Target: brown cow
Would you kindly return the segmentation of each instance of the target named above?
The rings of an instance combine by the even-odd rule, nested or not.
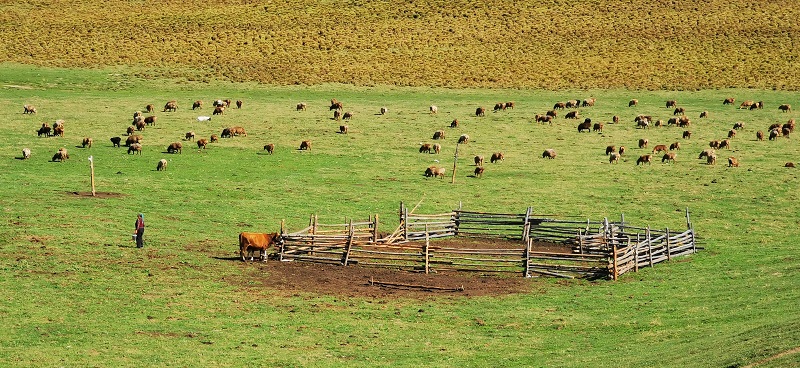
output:
[[[637,106],[638,104],[638,100],[636,99],[631,99],[629,102],[628,107],[630,107]]]
[[[302,141],[300,145],[299,150],[310,150],[311,148],[311,141],[307,140],[303,141]]]
[[[210,137],[210,143],[215,143],[219,141],[219,137],[215,134],[212,134]]]
[[[687,130],[683,132],[682,137],[684,139],[690,139],[692,133],[690,133],[692,132]]]
[[[606,149],[606,153],[604,154],[609,155],[611,153],[616,152],[616,148],[617,149],[615,145],[608,145]]]
[[[620,156],[620,154],[613,152],[609,155],[609,163],[611,164],[618,163]]]
[[[739,167],[739,164],[738,159],[732,156],[728,158],[728,167]]]
[[[340,125],[339,128],[339,133],[342,134],[347,134],[348,132],[349,127],[346,125]]]
[[[645,148],[648,146],[649,142],[649,140],[644,138],[640,139],[639,139],[638,143],[638,147],[641,148]]]
[[[579,114],[578,111],[569,111],[565,116],[566,119],[577,119],[579,118]]]
[[[342,119],[345,120],[349,120],[353,117],[353,113],[348,111],[349,112],[345,112],[342,116]]]
[[[730,97],[725,99],[724,98],[723,105],[731,105],[735,102],[735,98]]]
[[[728,135],[727,135],[729,139],[732,138],[734,138],[736,135],[736,130],[732,129],[730,131],[729,129]]]
[[[70,158],[66,149],[62,147],[55,153],[52,159],[52,161],[57,162],[62,162]]]
[[[478,155],[477,154],[474,158],[475,167],[476,166],[483,166],[484,160],[484,156]]]
[[[720,149],[725,148],[731,149],[730,139],[724,139],[719,142],[719,147]]]
[[[307,103],[301,102],[296,105],[296,111],[306,111],[307,107]]]
[[[783,104],[779,106],[778,109],[784,112],[788,112],[791,111],[791,105],[789,104]]]
[[[490,159],[491,164],[492,163],[495,163],[499,161],[503,161],[504,159],[504,153],[500,152],[495,152],[497,153],[493,153]]]
[[[205,139],[203,138],[196,140],[196,143],[198,147],[198,149],[205,149],[208,143],[209,142]]]
[[[111,147],[120,147],[121,139],[121,137],[114,137],[110,138],[111,141],[113,146]]]
[[[223,106],[216,106],[213,111],[212,115],[220,115],[224,114],[225,107]]]
[[[619,149],[619,154],[622,155],[623,155],[626,150],[626,147],[624,146],[620,146]]]
[[[198,109],[202,109],[203,101],[199,100],[198,100],[194,102],[192,106],[192,110]]]
[[[182,153],[182,144],[179,142],[172,142],[167,148],[167,153],[173,154],[174,153]]]
[[[27,104],[23,106],[24,110],[23,114],[36,114],[37,110],[36,109],[33,105],[27,105]]]
[[[566,108],[566,104],[563,102],[558,102],[554,104],[553,109],[553,110],[562,109],[562,110]]]
[[[680,144],[679,142],[675,142],[671,144],[669,148],[670,151],[676,150],[680,150]]]
[[[441,168],[436,166],[429,166],[425,171],[424,175],[427,177],[441,177],[443,180],[445,173],[445,168]]]
[[[170,101],[165,104],[163,112],[176,112],[178,108],[177,103],[175,100],[171,100],[173,101]]]
[[[679,119],[676,117],[671,117],[673,118],[669,118],[667,122],[667,125],[670,126],[674,125],[677,126],[678,124]]]
[[[707,118],[708,116],[708,111],[705,111],[701,112],[701,113],[699,117],[702,118]]]
[[[744,122],[735,122],[732,129],[739,130],[744,128]]]
[[[720,146],[720,141],[718,140],[713,140],[709,142],[709,147],[716,149],[718,149]]]
[[[157,121],[157,116],[149,116],[145,118],[144,119],[144,123],[147,125],[151,125],[155,126]]]
[[[429,143],[421,144],[421,145],[419,149],[419,153],[431,153],[432,146]]]
[[[764,137],[764,135],[763,131],[760,131],[760,130],[756,132],[756,137],[758,141],[763,141]]]
[[[273,154],[275,145],[271,143],[269,143],[262,148],[267,151],[269,155]]]
[[[91,148],[93,141],[93,139],[89,137],[85,137],[82,141],[82,147],[85,148],[88,146],[88,148]]]
[[[240,126],[236,126],[231,128],[231,134],[234,136],[242,136],[247,137],[247,134],[244,128]]]
[[[446,138],[445,137],[445,132],[442,130],[438,130],[440,131],[436,131],[433,135],[433,138],[431,139],[437,140]]]
[[[190,131],[185,133],[185,140],[194,140],[195,138],[195,133],[192,131]]]
[[[784,167],[791,168],[795,168],[795,164],[792,162],[787,162],[784,166]]]
[[[553,118],[557,117],[558,112],[555,110],[550,110],[546,112],[546,116],[551,116]]]
[[[459,144],[466,144],[468,143],[470,138],[469,135],[466,134],[462,134],[459,138],[457,142]]]
[[[475,167],[473,176],[476,177],[482,177],[484,171],[484,167],[478,166],[479,167]]]
[[[551,125],[552,125],[552,122],[553,116],[547,115],[544,116],[536,115],[536,122],[547,123]]]
[[[141,155],[142,153],[142,145],[139,143],[133,143],[129,145],[127,153],[129,154],[133,153],[134,155],[137,154]]]
[[[605,124],[599,123],[595,123],[593,126],[592,131],[595,132],[600,132],[602,133],[604,125]]]
[[[542,158],[554,159],[555,158],[557,154],[556,154],[555,150],[551,149],[545,149],[542,154]]]
[[[142,136],[138,135],[129,135],[126,140],[126,141],[125,145],[129,147],[131,145],[137,143],[141,143],[142,139],[143,139]]]
[[[157,171],[163,171],[167,169],[168,164],[167,160],[163,159],[160,159],[157,165]]]
[[[126,131],[126,134],[129,136],[133,134],[136,130],[135,127],[131,126],[129,126]]]
[[[459,125],[459,123],[457,119],[455,119],[451,122],[450,127],[453,128],[457,128]]]
[[[584,131],[589,132],[591,132],[592,125],[591,120],[592,119],[586,118],[583,123],[580,123],[577,127],[577,129],[579,133]]]
[[[251,262],[253,259],[253,252],[258,251],[260,260],[265,262],[267,259],[267,249],[272,246],[279,247],[282,241],[281,236],[277,233],[264,233],[242,232],[239,236],[240,256],[242,261],[246,261],[245,253],[249,253]]]
[[[478,107],[475,113],[476,117],[481,117],[485,116],[485,110],[487,110],[483,107]]]
[[[145,129],[146,125],[146,123],[145,122],[140,120],[141,121],[137,121],[135,125],[137,131],[141,131]]]
[[[662,157],[662,163],[669,162],[675,162],[676,154],[677,153],[671,152],[667,152],[669,153],[665,153]]]
[[[750,108],[754,103],[755,102],[751,100],[747,100],[745,101],[744,101],[740,104],[739,109],[748,108]]]
[[[678,107],[674,109],[673,115],[685,115],[685,108],[681,107]]]
[[[637,166],[641,164],[642,165],[646,164],[644,163],[651,164],[652,160],[652,155],[648,154],[644,155],[641,155],[637,160]]]
[[[667,146],[662,144],[663,145],[656,145],[653,150],[652,153],[665,152],[667,151]]]
[[[145,111],[149,113],[153,113],[155,112],[155,108],[153,104],[150,104],[146,105]]]
[[[689,118],[686,116],[682,116],[678,121],[678,127],[680,127],[684,128],[690,126],[691,123]]]
[[[669,100],[667,101],[666,102],[666,108],[673,108],[677,106],[677,101],[675,100]]]
[[[242,100],[238,100],[237,99],[236,104],[237,109],[241,109],[243,105],[243,101]]]

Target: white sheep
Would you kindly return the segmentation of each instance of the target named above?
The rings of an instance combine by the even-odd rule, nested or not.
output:
[[[200,122],[206,121],[210,121],[211,119],[211,117],[207,116],[198,116],[197,119]]]

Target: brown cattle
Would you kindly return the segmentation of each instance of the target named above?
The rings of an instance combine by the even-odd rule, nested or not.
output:
[[[182,144],[179,142],[172,142],[167,148],[167,153],[173,154],[174,153],[182,153]]]
[[[434,154],[439,154],[441,150],[441,145],[437,143],[436,143],[432,145],[432,150]]]
[[[491,164],[492,163],[495,163],[499,161],[503,161],[504,159],[504,153],[500,152],[495,152],[497,153],[493,153],[490,159]]]
[[[347,134],[348,132],[349,127],[346,125],[340,125],[339,128],[339,133],[342,134]]]
[[[480,166],[476,167],[475,167],[473,176],[476,177],[482,177],[483,171],[484,173],[484,167]]]
[[[91,148],[93,141],[93,139],[89,137],[85,137],[82,141],[82,147],[85,148],[88,146],[88,148]]]
[[[739,130],[744,128],[744,122],[735,122],[732,129]]]
[[[345,112],[342,116],[342,119],[345,120],[349,120],[353,117],[353,113],[348,111],[349,112]]]
[[[639,139],[638,143],[638,147],[641,148],[645,148],[648,146],[649,142],[649,140],[644,138],[640,139]]]
[[[779,106],[778,109],[784,112],[788,112],[791,111],[791,105],[787,104],[783,104]]]
[[[683,132],[682,137],[684,139],[690,139],[691,135],[691,131],[687,131],[689,130]]]
[[[110,138],[110,140],[112,143],[112,147],[120,147],[121,139],[121,137],[114,137]]]
[[[611,164],[618,163],[620,156],[620,154],[613,152],[609,155],[609,163]]]
[[[748,100],[746,100],[740,104],[739,109],[748,108],[750,108],[754,103],[754,101]]]
[[[243,101],[242,100],[238,100],[237,99],[236,104],[237,109],[241,109],[243,105]]]
[[[792,162],[787,162],[784,166],[784,167],[791,168],[795,168],[795,164]]]
[[[557,117],[557,111],[555,110],[550,110],[546,112],[546,116],[549,116],[553,118]]]
[[[579,124],[577,127],[577,129],[579,133],[584,131],[588,132],[592,132],[591,131],[592,124],[590,119],[588,117],[584,122]]]
[[[579,118],[579,114],[578,111],[569,111],[565,116],[566,119],[577,119]]]
[[[724,99],[723,104],[724,105],[731,105],[735,102],[735,98],[729,98],[731,97]]]
[[[756,132],[756,137],[758,141],[763,141],[764,137],[764,135],[763,131],[760,131],[760,130]]]
[[[683,127],[681,128],[689,127],[691,123],[689,118],[686,116],[682,116],[678,121],[678,127]]]
[[[462,134],[459,138],[457,142],[459,144],[466,144],[468,143],[470,138],[469,135],[466,134]]]
[[[137,131],[141,131],[145,129],[146,125],[147,124],[143,121],[137,121],[135,125]]]
[[[245,253],[249,253],[251,262],[253,259],[253,252],[258,251],[260,261],[267,261],[267,249],[273,246],[278,247],[281,242],[281,236],[277,233],[265,233],[243,232],[239,234],[240,257],[242,261],[246,261]]]
[[[717,157],[715,153],[710,153],[706,158],[706,163],[709,165],[715,165]]]
[[[153,113],[155,112],[155,108],[153,104],[148,104],[145,109],[147,113]]]
[[[450,123],[450,127],[453,128],[457,128],[459,125],[459,123],[457,119],[455,119]]]
[[[170,101],[165,104],[163,112],[176,112],[178,108],[177,103],[174,99],[173,101]]]
[[[167,160],[163,159],[160,159],[157,165],[157,171],[162,171],[167,169],[168,164]]]
[[[27,104],[23,106],[24,109],[23,114],[36,114],[37,110],[36,109],[33,105],[27,105]]]
[[[438,107],[435,105],[431,105],[429,108],[429,113],[432,114],[437,114],[438,112]]]
[[[54,162],[62,162],[70,158],[67,151],[65,148],[60,148],[54,155],[52,158],[53,163]]]
[[[614,145],[608,145],[606,149],[606,155],[609,155],[611,153],[616,152],[616,146]]]
[[[677,153],[671,152],[667,152],[669,153],[665,153],[662,157],[662,163],[669,162],[675,162],[676,154]]]
[[[433,138],[431,139],[437,140],[446,138],[445,137],[445,132],[442,130],[438,130],[440,131],[436,131],[433,135]]]
[[[157,116],[149,116],[145,118],[144,119],[144,123],[147,125],[151,125],[155,126],[157,121]]]
[[[303,141],[302,141],[300,145],[299,150],[310,150],[311,148],[311,141],[307,140]]]
[[[140,143],[141,143],[142,139],[143,139],[142,136],[138,135],[129,135],[126,140],[125,146],[130,146],[131,144]]]
[[[698,159],[703,159],[701,158],[707,157],[715,153],[715,151],[714,150],[709,148],[704,150],[699,154]]]
[[[676,117],[673,117],[668,119],[667,124],[669,126],[675,125],[676,127],[678,124],[678,120],[680,120]]]
[[[198,149],[205,149],[208,143],[209,142],[205,139],[203,138],[196,140],[196,143],[198,147]]]
[[[219,139],[217,135],[216,134],[212,134],[210,137],[210,143],[214,143],[218,142]]]
[[[638,104],[638,100],[636,99],[631,99],[629,102],[628,107],[630,107],[637,106]]]
[[[47,137],[51,135],[51,129],[52,129],[47,123],[43,123],[41,127],[37,130],[37,134],[39,137],[43,136]]]
[[[708,111],[705,111],[701,112],[701,113],[699,117],[702,118],[707,118],[708,116]]]
[[[190,131],[185,133],[185,140],[194,140],[195,136],[195,133],[192,131]]]
[[[296,111],[306,111],[307,107],[307,103],[301,102],[296,105]]]
[[[131,126],[129,126],[126,131],[126,134],[129,136],[133,134],[136,130],[135,127]]]
[[[720,146],[720,141],[718,140],[713,140],[709,142],[709,147],[716,149],[718,149]]]
[[[337,121],[341,119],[342,114],[342,110],[338,109],[336,110],[334,110],[333,120],[335,120]]]
[[[739,167],[739,164],[738,159],[732,156],[728,158],[728,167]]]
[[[478,107],[476,110],[475,114],[477,117],[481,117],[485,116],[485,110],[487,110],[483,107]]]
[[[566,104],[563,102],[558,102],[554,104],[553,109],[553,110],[562,109],[562,110],[566,108]]]
[[[270,143],[263,147],[263,150],[266,150],[270,155],[273,154],[274,150],[274,144]]]
[[[667,146],[665,145],[656,145],[653,150],[652,153],[662,152],[666,152],[667,150]]]
[[[132,154],[137,154],[141,155],[142,153],[142,145],[139,143],[133,143],[129,145],[127,153],[129,154],[134,153]]]
[[[557,154],[556,154],[555,150],[551,149],[545,149],[542,154],[542,158],[554,159],[555,158]]]
[[[428,143],[424,143],[426,144],[422,144],[419,149],[419,153],[431,153],[432,146]]]
[[[231,134],[234,136],[240,136],[240,135],[245,137],[248,135],[247,134],[244,128],[240,126],[236,126],[231,128]]]
[[[616,115],[615,114],[612,118],[612,122],[615,123],[615,124],[620,122],[620,117]]]
[[[725,148],[731,149],[730,140],[728,139],[724,139],[719,142],[719,147],[720,149]]]
[[[595,105],[596,99],[597,98],[587,98],[589,99],[584,99],[582,103],[582,107],[591,107]]]
[[[216,106],[213,111],[212,115],[220,115],[224,114],[225,107],[223,106]]]
[[[478,155],[477,154],[474,158],[474,162],[476,166],[483,166],[484,160],[484,156]]]
[[[335,99],[331,99],[331,104],[329,108],[329,111],[334,110],[342,110],[343,108],[343,104]]]
[[[728,135],[729,140],[730,138],[734,138],[736,135],[736,130],[732,129],[730,131],[729,129]]]
[[[685,115],[685,108],[681,107],[678,107],[674,109],[673,115]]]
[[[644,163],[651,164],[652,160],[652,155],[648,154],[644,155],[641,155],[637,160],[637,166],[641,164],[642,165],[646,164]]]
[[[445,168],[441,168],[436,166],[429,166],[425,171],[424,175],[427,177],[441,177],[443,180],[445,173]]]
[[[536,116],[535,118],[537,122],[546,123],[552,125],[552,122],[553,116],[547,115],[543,116],[537,115]]]
[[[622,155],[623,155],[626,150],[626,147],[624,146],[620,146],[619,149],[619,154]]]
[[[592,131],[595,132],[600,132],[602,133],[604,126],[604,124],[600,123],[595,123],[593,126]]]
[[[675,143],[670,144],[669,150],[671,151],[676,150],[680,150],[680,143],[678,142],[673,142]]]
[[[198,100],[194,102],[192,106],[192,110],[198,109],[202,109],[203,101],[199,100]]]
[[[666,102],[666,108],[673,108],[677,106],[677,101],[675,100],[669,100],[667,101]]]

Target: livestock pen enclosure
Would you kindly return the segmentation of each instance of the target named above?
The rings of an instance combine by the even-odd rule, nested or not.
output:
[[[0,364],[7,366],[411,366],[738,366],[765,361],[760,366],[797,366],[800,346],[798,227],[797,171],[783,164],[800,161],[796,132],[772,141],[756,141],[756,132],[798,116],[778,109],[778,104],[800,105],[796,92],[732,89],[690,91],[463,89],[331,85],[277,87],[243,83],[132,79],[113,69],[48,69],[6,64],[0,71],[0,186],[0,286],[4,290],[0,305]],[[354,290],[367,288],[369,270],[335,267],[312,287],[282,278],[302,279],[302,267],[278,273],[283,264],[239,262],[236,237],[240,231],[277,232],[283,219],[292,228],[304,227],[311,213],[321,214],[321,223],[346,223],[349,216],[395,218],[400,201],[419,205],[419,214],[457,206],[496,212],[533,205],[538,213],[561,218],[617,218],[622,211],[633,222],[684,230],[687,206],[703,252],[624,275],[617,282],[515,278],[513,287],[491,293],[341,294],[325,285],[353,284]],[[137,133],[144,137],[141,156],[111,146],[110,137],[124,137],[134,112],[154,103],[157,123]],[[559,101],[595,97],[595,106],[578,108],[581,120],[564,119],[562,111],[551,126],[532,121]],[[642,113],[666,121],[674,114],[664,103],[675,98],[692,121],[687,129],[668,126],[638,129],[633,119]],[[725,138],[735,122],[745,122],[714,166],[696,157],[711,141]],[[635,164],[640,155],[652,152],[653,145],[681,142],[675,163]],[[202,149],[183,138],[188,130],[205,139],[232,125],[244,127],[248,135],[222,139]],[[136,249],[130,239],[136,213],[146,214],[146,248]],[[64,137],[37,137],[38,127],[64,119]],[[216,99],[242,100],[243,105],[212,116],[210,105]],[[354,117],[346,122],[333,120],[330,99],[337,98]],[[602,132],[578,133],[576,126],[586,118],[605,123]],[[619,163],[610,164],[604,151],[609,144],[628,148]],[[509,281],[502,277],[477,274],[466,287]],[[422,174],[430,164],[446,168],[446,178],[427,178]],[[470,142],[459,145],[454,184],[451,179],[457,137],[468,133]],[[473,177],[475,155],[487,157],[483,177]],[[90,197],[89,156],[93,156],[97,197]],[[440,154],[419,153],[420,143],[441,143]],[[742,100],[765,101],[763,110],[738,109]],[[69,151],[70,159],[53,163],[50,158],[62,146]],[[515,101],[515,108],[492,112],[495,102]],[[182,142],[182,154],[165,153],[171,142]],[[177,112],[160,111],[170,99],[178,102]],[[490,164],[488,157],[502,150],[506,159]],[[558,152],[555,160],[541,158],[547,147]],[[94,138],[92,148],[80,148],[83,137]],[[297,150],[304,139],[314,142],[311,150]],[[155,171],[161,158],[170,162],[166,171]],[[36,106],[37,114],[22,114],[25,104]],[[739,158],[739,167],[726,166],[728,156]],[[190,109],[195,99],[206,102],[202,110]],[[488,108],[484,118],[473,114],[479,105]],[[639,138],[648,138],[650,147],[637,148]],[[444,140],[431,139],[438,129],[446,132]],[[734,106],[721,104],[727,96],[738,99]],[[25,146],[33,152],[27,161],[21,158]],[[262,149],[270,142],[276,146],[272,155]],[[306,111],[295,110],[298,102],[307,102]],[[346,135],[338,133],[341,124],[350,126]],[[389,222],[379,231],[392,233]]]

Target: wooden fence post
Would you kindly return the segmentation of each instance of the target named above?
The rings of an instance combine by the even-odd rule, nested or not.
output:
[[[88,160],[90,163],[90,174],[91,194],[92,196],[96,196],[95,185],[95,178],[93,160],[93,156],[88,156]]]
[[[612,250],[613,254],[613,264],[612,277],[614,281],[617,281],[618,277],[618,264],[617,251],[617,247],[615,243]]]
[[[530,225],[530,217],[532,213],[532,207],[529,206],[526,211],[524,220],[523,225],[523,229],[522,240],[526,243],[529,237]]]
[[[377,243],[379,234],[378,229],[379,223],[378,214],[375,214],[373,228],[373,243]]]
[[[634,267],[634,271],[638,273],[639,267],[639,261],[638,242],[637,240],[637,244],[634,250],[634,263],[635,261]],[[630,236],[627,236],[627,246],[630,250],[630,244],[631,240]],[[637,233],[637,237],[638,239],[638,235]]]
[[[621,213],[621,222],[619,228],[620,226],[620,232],[624,234],[625,222],[625,217],[624,213]]]
[[[409,227],[408,220],[408,212],[407,208],[403,207],[403,217],[402,221],[403,225],[403,239],[408,242],[408,225]]]
[[[667,256],[669,262],[671,259],[671,255],[670,238],[670,234],[668,226],[665,231],[666,231],[666,242]]]
[[[354,233],[354,228],[352,218],[349,223],[348,232],[348,236],[345,248],[345,253],[344,251],[342,262],[344,266],[348,266],[349,257],[353,241]]]
[[[583,238],[582,234],[581,229],[577,229],[579,246],[579,254],[584,254],[583,247]]]
[[[428,225],[426,223],[425,228],[425,235],[424,256],[424,264],[425,274],[429,274],[430,270],[429,265],[429,254],[430,242],[428,229]]]
[[[650,229],[649,224],[646,228],[646,237],[648,248],[648,255],[650,267],[653,267],[653,263],[652,246]]]
[[[524,258],[523,262],[524,266],[524,270],[523,272],[525,278],[530,277],[529,266],[530,268],[530,255],[532,244],[532,239],[528,238],[526,242],[526,247],[524,253]]]
[[[457,143],[456,146],[454,157],[453,173],[452,174],[451,184],[454,184],[455,182],[455,178],[457,166],[458,153],[459,143]]]

